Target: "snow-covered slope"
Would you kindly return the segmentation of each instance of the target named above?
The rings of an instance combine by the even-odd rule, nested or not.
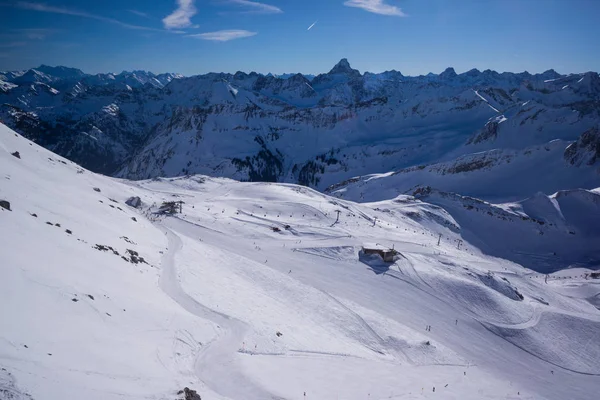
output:
[[[491,255],[511,260],[536,271],[546,273],[570,267],[583,266],[594,268],[600,268],[600,192],[580,189],[574,190],[560,191],[550,196],[539,193],[535,196],[516,203],[492,204],[473,198],[426,188],[416,190],[416,198],[441,207],[452,216],[452,222],[459,226],[462,238],[474,244],[482,251]]]
[[[599,122],[600,80],[597,73],[561,75],[551,70],[535,75],[472,70],[458,75],[451,67],[438,75],[407,77],[396,71],[360,74],[344,58],[327,73],[312,77],[296,74],[285,78],[255,73],[214,73],[186,78],[171,74],[159,75],[138,71],[69,78],[54,77],[50,68],[2,74],[0,117],[12,127],[43,146],[99,172],[136,179],[199,173],[248,181],[273,181],[304,184],[321,190],[353,177],[391,172],[418,166],[448,162],[471,154],[498,150],[513,154],[561,140],[566,147]],[[551,194],[543,183],[543,169],[553,168],[554,159],[541,156],[528,184],[527,197],[541,190]],[[600,185],[599,179],[592,175],[586,188]],[[58,75],[77,74],[63,67]],[[38,80],[34,83],[13,84],[30,78]],[[575,188],[560,181],[560,189]]]
[[[547,278],[515,263],[483,254],[489,250],[463,233],[473,227],[451,211],[405,196],[383,202],[359,204],[333,198],[305,187],[284,184],[250,183],[201,176],[133,182],[102,177],[41,148],[0,124],[0,200],[10,202],[10,211],[0,206],[0,399],[178,399],[177,392],[187,386],[199,392],[203,399],[382,399],[387,398],[502,399],[591,399],[600,388],[599,283],[587,269],[564,269]],[[547,199],[504,206],[510,215],[539,212],[578,227],[578,237],[597,234],[597,192],[566,192]],[[392,265],[359,252],[365,242],[393,247],[401,253]],[[182,201],[182,213],[167,217],[155,214],[163,201]],[[136,209],[124,204],[132,196],[139,196],[143,204]],[[532,239],[522,230],[514,231],[526,241]],[[556,213],[543,205],[558,203]]]
[[[578,140],[574,142],[555,140],[545,144],[528,147],[520,150],[496,149],[464,155],[446,162],[419,165],[387,173],[355,177],[330,186],[324,191],[335,196],[355,201],[376,201],[393,198],[401,194],[411,194],[420,187],[429,186],[440,190],[454,192],[495,202],[514,201],[521,200],[540,192],[551,194],[564,188],[596,188],[600,183],[600,136],[597,129],[590,129],[582,134]]]

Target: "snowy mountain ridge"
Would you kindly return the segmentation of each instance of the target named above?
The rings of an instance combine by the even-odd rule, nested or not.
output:
[[[552,70],[537,74],[470,70],[458,75],[451,67],[438,75],[407,77],[397,71],[361,74],[344,58],[328,72],[308,79],[300,73],[283,78],[255,73],[213,73],[196,76],[159,75],[138,71],[80,77],[78,70],[47,67],[25,72],[2,73],[0,118],[11,127],[45,147],[98,172],[135,179],[199,173],[242,180],[298,183],[322,190],[350,178],[445,162],[494,149],[511,152],[547,145],[558,138],[568,146],[598,124],[600,112],[600,79],[597,73],[562,75]],[[593,188],[600,184],[594,166],[586,162],[569,164],[556,150],[554,160],[544,156],[536,166],[539,178],[548,161],[561,173],[560,184],[550,190],[531,179],[533,186],[517,195],[527,198],[540,190],[550,194],[557,190],[576,187],[564,185],[581,174],[589,178],[582,187]]]

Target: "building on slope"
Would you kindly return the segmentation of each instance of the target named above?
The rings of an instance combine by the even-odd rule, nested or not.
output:
[[[363,254],[368,255],[379,255],[384,262],[394,262],[396,256],[400,253],[392,248],[388,248],[377,243],[375,244],[367,244],[363,245],[361,250]]]

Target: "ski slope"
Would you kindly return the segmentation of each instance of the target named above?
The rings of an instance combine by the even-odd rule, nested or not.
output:
[[[178,399],[177,391],[189,386],[205,399],[519,399],[592,399],[600,389],[599,302],[600,280],[591,279],[589,268],[563,269],[547,277],[513,262],[484,254],[477,243],[462,236],[461,222],[441,207],[406,197],[362,204],[330,197],[303,186],[271,183],[243,183],[227,179],[198,176],[132,182],[96,175],[38,146],[0,124],[0,200],[10,201],[11,210],[0,210],[0,399]],[[364,242],[393,247],[402,254],[392,265],[358,254]],[[181,214],[162,216],[156,212],[163,201],[183,201]],[[136,209],[124,204],[132,196],[140,196],[143,205]]]

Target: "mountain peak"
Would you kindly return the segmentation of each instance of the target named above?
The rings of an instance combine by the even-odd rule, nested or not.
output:
[[[54,66],[54,67],[47,65],[43,64],[38,67],[34,69],[37,71],[57,78],[65,79],[66,78],[73,78],[82,77],[86,75],[84,72],[79,69],[63,66]]]
[[[476,76],[480,75],[481,73],[478,69],[474,68],[464,73],[464,75],[473,77]]]
[[[358,70],[354,69],[350,66],[350,64],[346,58],[343,58],[333,67],[329,73],[330,74],[343,74],[356,75],[360,76],[360,72]]]
[[[448,79],[456,77],[457,75],[453,67],[448,67],[438,76],[443,79]]]

